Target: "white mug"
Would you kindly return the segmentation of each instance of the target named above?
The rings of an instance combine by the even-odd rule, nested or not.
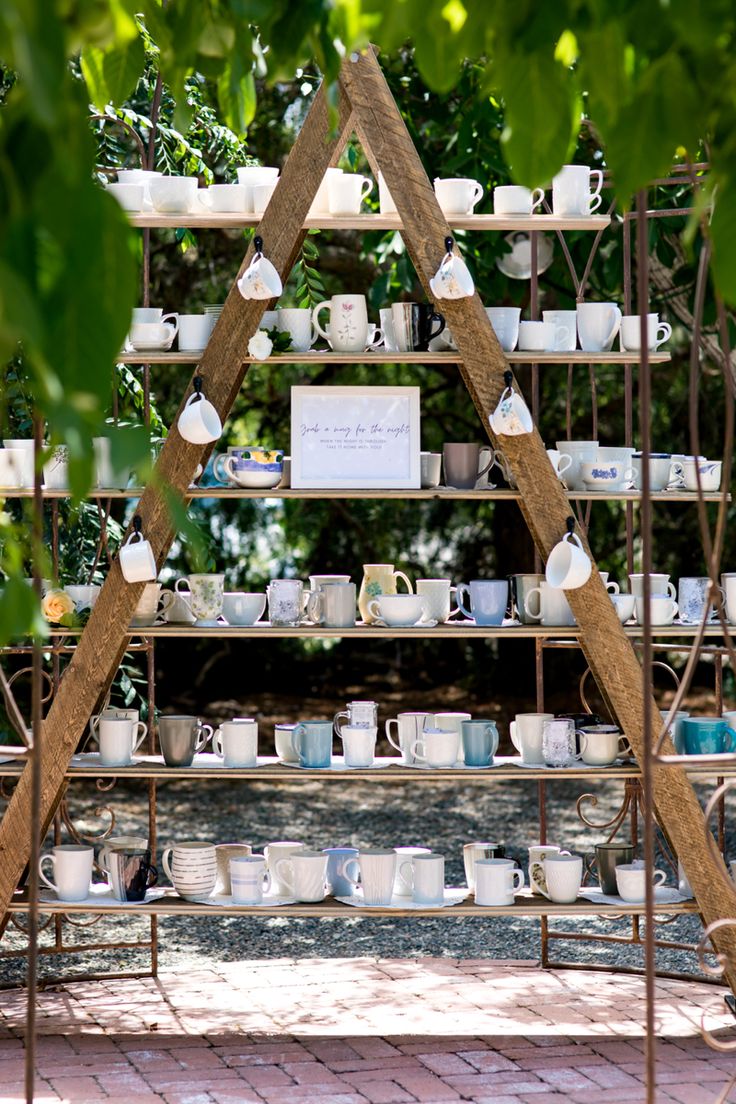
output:
[[[619,894],[624,901],[631,903],[641,903],[645,900],[647,877],[647,867],[640,859],[630,864],[620,864],[615,867],[616,881]],[[664,884],[667,876],[663,870],[654,870],[652,877],[652,881],[655,888]]]
[[[537,884],[543,895],[555,903],[570,904],[575,902],[582,884],[583,868],[582,856],[560,852],[556,854],[548,855],[543,861],[543,867],[544,875],[543,879],[538,879]]]
[[[544,765],[544,758],[542,750],[542,741],[543,725],[545,721],[554,719],[554,715],[549,713],[522,713],[516,715],[514,720],[510,724],[510,736],[512,743],[521,756],[523,763],[540,766]]]
[[[215,755],[223,759],[225,768],[251,768],[257,766],[258,723],[250,718],[236,718],[230,721],[223,722],[216,731],[212,740],[212,749]]]
[[[353,768],[368,768],[373,766],[374,762],[377,728],[373,726],[348,725],[340,728],[338,734],[343,743],[345,766]]]
[[[130,470],[117,471],[112,467],[111,452],[111,442],[109,437],[104,436],[93,438],[93,444],[95,463],[95,483],[98,488],[126,489],[130,476]]]
[[[542,314],[543,322],[552,324],[557,327],[553,351],[575,351],[577,346],[577,312],[573,310],[544,310]],[[561,333],[560,327],[568,332]]]
[[[53,847],[52,852],[42,855],[39,864],[39,876],[42,883],[55,891],[59,900],[72,903],[85,900],[89,896],[94,854],[92,846],[67,844]],[[52,882],[45,874],[43,868],[48,861],[52,864],[56,881]]]
[[[284,332],[290,334],[292,349],[297,352],[307,352],[316,341],[317,336],[312,319],[312,311],[308,308],[281,308],[277,313],[277,327],[280,332]]]
[[[420,853],[399,863],[399,869],[401,876],[412,888],[412,898],[415,903],[429,905],[440,904],[444,901],[445,859],[443,855],[433,853],[425,854]]]
[[[635,608],[635,595],[623,593],[611,593],[610,596],[619,620],[621,624],[626,624],[634,616]]]
[[[615,725],[593,725],[588,727],[584,726],[578,729],[578,738],[580,742],[582,761],[588,765],[595,766],[605,766],[612,765],[621,754],[628,754],[631,750],[627,739]]]
[[[216,409],[205,397],[203,392],[194,392],[189,397],[178,419],[177,427],[180,434],[186,441],[196,444],[207,444],[218,440],[222,433],[222,424]]]
[[[650,594],[655,595],[666,595],[673,599],[678,595],[674,585],[670,580],[669,575],[658,573],[649,573],[649,584]],[[643,598],[644,590],[644,574],[639,573],[629,575],[631,593],[637,598]]]
[[[131,765],[134,753],[140,747],[148,732],[147,725],[142,721],[135,721],[122,717],[102,715],[99,720],[96,733],[99,747],[101,763],[106,766],[119,767]]]
[[[493,200],[494,214],[502,216],[520,217],[524,216],[528,217],[543,203],[545,194],[543,188],[538,188],[533,191],[523,186],[513,185],[504,185],[493,188]]]
[[[516,436],[531,433],[534,423],[530,412],[522,396],[514,390],[513,386],[508,386],[504,391],[496,408],[489,418],[491,428],[496,435]]]
[[[455,589],[451,584],[451,579],[416,579],[416,594],[424,600],[427,618],[442,623],[447,622],[451,615],[451,596]]]
[[[264,855],[244,855],[232,857],[229,862],[232,896],[234,904],[259,905],[263,903],[264,894],[269,892],[271,885],[271,878],[266,868],[266,861]]]
[[[268,300],[276,298],[282,294],[283,285],[276,267],[260,252],[255,252],[248,267],[237,281],[237,287],[244,299]]]
[[[394,849],[376,848],[360,849],[358,859],[349,859],[344,868],[344,875],[353,885],[362,887],[364,901],[366,905],[383,906],[391,904],[397,864],[397,854]]]
[[[198,197],[198,177],[160,176],[148,182],[148,190],[153,207],[157,212],[169,214],[188,213],[195,209]]]
[[[584,490],[580,468],[581,462],[588,462],[598,460],[599,450],[599,441],[555,441],[556,447],[560,452],[571,457],[571,462],[565,473],[565,481],[570,490]]]
[[[576,620],[563,589],[557,587],[553,587],[545,580],[540,583],[538,587],[530,588],[527,592],[524,604],[526,615],[533,621],[539,621],[542,625],[571,626],[576,625]],[[536,609],[533,609],[532,596],[537,597]]]
[[[312,316],[315,327],[320,335],[331,344],[335,352],[364,352],[368,342],[368,324],[366,300],[363,294],[343,294],[332,296],[331,300],[321,302],[314,308]],[[329,333],[320,325],[319,316],[323,309],[328,310],[330,315]]]
[[[276,873],[276,866],[280,859],[293,857],[294,853],[304,848],[304,843],[293,841],[281,841],[267,844],[264,848],[264,853],[269,874],[271,878],[271,886],[273,893],[279,896],[288,896],[290,892],[288,886]]]
[[[299,902],[318,902],[324,900],[327,892],[327,877],[328,855],[323,852],[318,852],[300,848],[290,856],[278,859],[275,864],[275,876]]]
[[[215,324],[215,315],[203,313],[201,314],[178,315],[178,342],[179,350],[183,352],[199,352],[205,350]]]
[[[329,213],[333,216],[346,216],[359,214],[362,202],[373,190],[373,182],[368,178],[358,174],[343,172],[339,174],[331,175],[328,179],[328,191]]]
[[[513,351],[518,343],[521,309],[514,307],[486,307],[485,311],[490,321],[495,334],[503,350],[507,352]]]
[[[600,169],[592,169],[583,165],[564,165],[554,177],[552,186],[553,196],[552,208],[555,215],[563,217],[587,217],[598,209],[602,201],[603,174]],[[591,177],[598,177],[594,189],[591,184]]]
[[[426,712],[407,712],[399,713],[397,717],[387,720],[385,726],[385,734],[390,745],[399,751],[405,764],[410,764],[416,762],[412,749],[415,741],[421,737],[426,723],[431,727],[434,723],[434,715]],[[392,737],[392,726],[396,726],[396,736]]]
[[[621,324],[622,313],[616,304],[608,302],[600,303],[578,303],[577,308],[577,327],[580,346],[583,351],[597,353],[610,351]]]
[[[442,768],[453,767],[458,760],[460,748],[460,737],[457,731],[450,731],[439,728],[425,728],[420,739],[415,740],[411,747],[411,754],[418,760],[425,763],[432,768]]]
[[[272,182],[253,185],[252,189],[253,205],[253,213],[261,215],[264,213],[270,202],[278,183],[278,180]]]
[[[658,313],[651,313],[646,316],[647,349],[654,352],[671,337],[672,327],[666,322],[660,322]],[[621,328],[621,343],[624,350],[631,351],[641,351],[641,315],[631,315],[622,317]]]
[[[279,169],[275,167],[252,165],[237,168],[238,183],[245,187],[245,212],[254,213],[254,188],[258,185],[276,182],[279,175]]]
[[[168,846],[162,853],[162,866],[178,895],[188,901],[199,902],[207,900],[213,894],[217,878],[216,848],[214,844],[190,841]]]
[[[131,583],[155,581],[157,573],[156,563],[150,543],[144,539],[140,532],[134,531],[119,551],[119,559],[122,574],[126,581]]]
[[[430,848],[418,846],[400,846],[394,849],[397,855],[397,864],[393,891],[393,895],[408,898],[412,898],[413,884],[411,877],[407,878],[401,872],[407,861],[411,862],[416,856],[432,854]]]
[[[158,617],[162,617],[173,608],[175,597],[172,591],[162,589],[162,585],[157,582],[146,583],[131,620],[132,625],[153,625]]]
[[[556,327],[552,322],[544,321],[521,321],[519,331],[519,350],[554,352],[559,345],[564,345],[569,340],[570,334],[569,327],[560,325]]]
[[[546,566],[546,580],[551,586],[566,589],[576,589],[584,585],[589,579],[592,569],[591,561],[584,549],[581,541],[577,534],[568,532],[558,544],[554,546],[548,558]]]
[[[466,178],[434,178],[434,189],[437,200],[442,211],[446,216],[457,215],[464,216],[472,214],[475,207],[482,197],[484,192],[482,185],[477,180]]]
[[[545,883],[543,862],[548,856],[559,854],[569,855],[570,851],[563,851],[559,846],[550,844],[538,844],[529,847],[529,864],[528,871],[530,888],[533,894],[541,896],[542,892],[539,883]]]
[[[496,907],[513,905],[515,896],[524,886],[524,874],[511,860],[499,858],[489,859],[482,858],[475,861],[475,903],[481,906]]]
[[[572,465],[573,461],[570,455],[557,449],[547,449],[546,451],[552,465],[558,478],[562,481],[566,482],[563,478]]]
[[[198,197],[204,205],[214,212],[235,213],[246,213],[246,186],[240,184],[215,184],[201,190]]]
[[[331,167],[326,170],[310,208],[308,218],[317,218],[329,215],[329,181],[331,177],[342,174],[343,170],[336,167]]]
[[[667,595],[650,594],[649,602],[650,618],[650,624],[657,626],[666,626],[672,624],[678,612],[678,606],[676,601]],[[637,622],[642,625],[644,621],[645,604],[643,596],[635,598],[635,606]]]
[[[381,214],[397,214],[397,209],[387,186],[382,172],[379,169],[378,178],[379,198],[380,210]]]

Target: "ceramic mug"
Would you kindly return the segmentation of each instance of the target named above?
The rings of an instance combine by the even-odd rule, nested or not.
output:
[[[292,734],[292,746],[299,759],[301,766],[312,769],[322,769],[330,767],[332,759],[332,742],[333,724],[332,720],[312,720],[297,723]]]
[[[544,861],[547,857],[560,854],[565,855],[570,855],[570,851],[562,850],[558,845],[546,844],[538,844],[529,847],[529,862],[528,871],[530,888],[533,894],[541,896],[542,892],[541,885],[546,883],[544,872]]]
[[[441,904],[444,900],[445,866],[445,856],[434,853],[427,854],[416,854],[411,858],[399,862],[399,871],[402,878],[412,887],[412,899],[416,904],[432,905]]]
[[[383,622],[387,627],[412,627],[427,620],[427,601],[419,595],[409,594],[395,594],[393,595],[382,595],[368,602],[368,611],[373,623]]]
[[[179,314],[178,319],[178,345],[180,352],[199,352],[204,350],[209,342],[216,319],[212,314],[204,313],[200,314]]]
[[[616,878],[616,867],[623,864],[632,864],[634,856],[634,847],[629,844],[619,844],[611,842],[595,845],[595,865],[601,890],[606,895],[613,896],[618,893]]]
[[[230,863],[233,858],[249,857],[252,853],[252,845],[245,843],[226,843],[216,845],[217,877],[215,893],[228,895],[232,894]]]
[[[405,862],[411,863],[416,856],[433,854],[431,849],[423,846],[400,846],[395,849],[397,857],[397,864],[393,891],[393,895],[406,898],[412,898],[412,882],[411,875],[406,876],[401,872]]]
[[[360,211],[362,202],[373,190],[373,183],[370,179],[359,174],[343,172],[339,174],[331,175],[328,179],[328,202],[330,215],[335,216],[358,215]]]
[[[553,178],[552,191],[552,208],[555,215],[563,217],[587,217],[597,210],[602,201],[603,174],[600,169],[592,169],[583,165],[564,165]],[[597,181],[594,187],[591,181],[593,176]]]
[[[148,726],[142,721],[134,721],[127,718],[102,715],[99,720],[96,733],[98,742],[101,764],[112,768],[132,765],[134,754],[140,747],[148,733]]]
[[[177,426],[179,432],[183,439],[193,444],[207,444],[218,440],[222,433],[222,423],[214,406],[205,399],[203,392],[194,392],[189,397],[178,419]]]
[[[592,569],[591,561],[584,549],[581,541],[577,534],[568,532],[558,544],[554,546],[548,558],[546,568],[546,579],[550,586],[565,589],[576,589],[584,585],[589,579]]]
[[[650,594],[655,595],[666,595],[674,599],[678,596],[675,586],[670,580],[669,575],[658,573],[649,573],[649,586]],[[644,590],[644,574],[640,573],[633,573],[629,575],[631,593],[637,598],[643,598]]]
[[[723,717],[694,717],[690,716],[682,720],[682,729],[684,748],[684,753],[688,755],[712,755],[736,752],[736,732]]]
[[[222,759],[225,768],[251,768],[257,766],[258,723],[250,718],[236,718],[220,725],[212,737],[212,751],[217,757]]]
[[[651,313],[646,315],[646,346],[648,350],[655,351],[671,337],[672,327],[666,322],[660,322],[658,313]],[[621,328],[621,343],[624,350],[631,351],[641,351],[641,315],[631,315],[622,317]]]
[[[199,198],[204,205],[214,212],[233,213],[246,213],[246,190],[245,186],[240,184],[218,184],[212,185],[200,191]]]
[[[247,300],[267,300],[276,298],[282,294],[283,285],[276,267],[260,252],[255,252],[248,267],[236,283],[240,294]]]
[[[155,581],[157,572],[156,563],[150,543],[144,538],[141,532],[133,531],[119,551],[119,560],[122,574],[127,582],[132,583]]]
[[[513,351],[518,343],[521,309],[514,307],[495,307],[493,308],[485,308],[485,312],[489,319],[495,334],[503,350],[507,352]]]
[[[654,626],[667,626],[673,623],[678,612],[678,606],[676,601],[667,595],[650,594],[649,601],[649,621]],[[640,625],[644,624],[645,601],[643,597],[635,597],[635,608],[637,621]]]
[[[327,877],[328,857],[325,853],[300,848],[290,856],[278,859],[275,865],[276,876],[287,888],[288,892],[300,902],[318,902],[324,900],[327,892]]]
[[[546,310],[541,313],[543,321],[556,327],[555,343],[553,351],[562,352],[572,352],[576,350],[577,344],[577,315],[575,310]],[[562,334],[561,330],[567,331]]]
[[[631,903],[644,903],[646,893],[647,873],[646,866],[640,859],[629,864],[618,864],[615,868],[615,873],[618,895],[625,901]],[[663,870],[655,870],[652,875],[654,889],[664,884],[667,876]]]
[[[519,349],[526,351],[534,351],[553,352],[560,346],[565,347],[572,338],[570,328],[564,325],[556,325],[548,321],[521,321],[519,329]]]
[[[631,753],[630,743],[615,725],[603,725],[582,726],[577,730],[580,744],[582,761],[588,765],[595,766],[609,766],[616,762],[620,755]]]
[[[89,896],[94,856],[93,847],[85,845],[66,844],[53,847],[51,853],[42,855],[39,864],[39,873],[40,881],[55,892],[60,901],[73,902],[83,901]],[[46,863],[51,863],[56,881],[52,882],[44,872],[43,868]]]
[[[397,717],[387,720],[385,726],[385,734],[390,745],[399,751],[405,764],[413,764],[416,760],[412,749],[414,744],[422,735],[425,725],[428,721],[430,728],[434,723],[434,715],[426,712],[401,712]],[[396,735],[392,736],[392,726],[396,726]]]
[[[576,307],[578,336],[581,350],[588,352],[597,353],[610,351],[621,324],[622,313],[616,304],[607,302],[601,303],[579,303]]]
[[[324,339],[329,341],[336,352],[351,352],[360,353],[364,352],[368,343],[368,324],[366,298],[359,294],[340,294],[320,303],[313,309],[312,317],[315,328]],[[329,334],[321,325],[319,319],[320,313],[326,309],[330,315]]]
[[[537,188],[532,191],[524,186],[512,185],[504,185],[493,188],[493,200],[494,214],[502,216],[529,216],[543,203],[545,195],[543,188]]]
[[[520,573],[509,576],[512,611],[512,616],[518,619],[521,624],[533,624],[539,618],[530,616],[526,610],[526,601],[528,594],[540,586],[545,580],[544,575],[540,573]]]
[[[307,352],[317,340],[317,336],[312,318],[312,311],[308,308],[281,308],[277,313],[278,318],[277,327],[280,332],[288,333],[291,339],[292,350],[299,352]]]
[[[599,441],[556,441],[556,449],[571,458],[571,462],[565,473],[565,481],[569,489],[581,491],[585,489],[579,467],[582,462],[591,462],[598,459]]]
[[[575,902],[582,884],[583,868],[582,856],[560,852],[548,855],[543,861],[544,877],[537,880],[537,884],[543,895],[555,903],[566,904],[571,904]]]
[[[247,855],[233,856],[229,862],[229,873],[230,891],[234,904],[257,906],[263,904],[264,895],[271,889],[272,883],[271,876],[266,867],[266,860],[264,855]]]
[[[461,725],[463,751],[465,764],[469,767],[488,767],[493,765],[493,760],[498,748],[499,737],[495,721],[474,719],[467,721],[463,721]]]
[[[458,489],[473,489],[481,478],[494,466],[495,455],[491,453],[491,458],[487,464],[480,466],[480,459],[481,446],[473,443],[462,443],[450,442],[443,445],[443,460],[446,486]]]
[[[451,617],[451,595],[457,590],[451,584],[451,579],[416,579],[416,594],[424,600],[426,608],[426,615],[429,620],[434,620],[440,623],[446,623]]]
[[[344,867],[350,859],[357,859],[359,852],[357,848],[347,847],[323,848],[324,853],[328,858],[326,880],[329,893],[336,897],[353,896],[354,886],[344,875]]]
[[[217,867],[216,848],[214,844],[196,841],[188,841],[171,845],[164,849],[162,856],[163,869],[179,896],[191,902],[203,902],[213,895],[217,879]]]
[[[477,862],[483,859],[504,859],[507,851],[501,843],[474,841],[463,845],[463,858],[466,881],[471,892],[475,892],[476,884],[475,872]]]
[[[197,177],[173,176],[162,176],[149,180],[148,191],[153,207],[157,212],[169,214],[189,213],[196,208],[199,181]]]
[[[460,738],[457,731],[451,731],[439,728],[424,728],[421,738],[414,741],[410,750],[415,759],[426,764],[431,768],[443,768],[454,767],[458,759],[460,747]]]
[[[281,858],[289,858],[298,851],[302,850],[304,846],[303,842],[289,841],[279,841],[271,842],[264,847],[264,854],[266,862],[266,867],[271,879],[271,888],[273,893],[278,896],[287,896],[289,892],[288,886],[276,875],[276,865]]]
[[[499,858],[484,858],[476,861],[475,868],[475,903],[480,906],[499,907],[513,905],[515,896],[524,886],[524,875],[511,859]]]
[[[156,885],[158,880],[158,871],[151,861],[151,852],[147,849],[131,849],[119,848],[110,852],[109,859],[110,884],[114,898],[124,902],[141,902],[145,900],[147,889]]]
[[[376,848],[360,849],[357,859],[348,860],[344,868],[344,876],[356,887],[361,887],[365,905],[383,906],[391,904],[397,864],[397,854],[394,849]]]
[[[196,620],[196,624],[214,626],[218,625],[223,612],[224,574],[195,574],[177,579],[174,589],[184,601],[188,601],[191,612]],[[186,590],[188,590],[190,597],[186,598]]]
[[[527,592],[525,602],[525,613],[531,623],[538,622],[543,625],[572,626],[576,624],[576,620],[563,589],[552,586],[545,580],[536,587],[530,588]]]
[[[240,626],[253,626],[260,620],[265,610],[266,602],[266,595],[262,593],[224,592],[223,597],[222,614],[229,625]]]
[[[457,215],[463,216],[472,214],[475,207],[484,194],[484,189],[478,181],[468,178],[434,178],[434,189],[437,200],[444,216]]]
[[[195,754],[203,750],[213,734],[212,727],[201,723],[196,716],[181,715],[160,716],[158,729],[159,743],[165,763],[170,767],[190,767]]]
[[[540,766],[544,765],[544,757],[542,748],[543,726],[546,721],[554,720],[554,715],[549,713],[522,713],[516,715],[510,726],[510,736],[512,743],[521,756],[523,762],[531,765]]]
[[[509,587],[508,580],[474,580],[468,584],[458,583],[456,595],[457,608],[468,618],[475,621],[477,626],[501,626],[505,617],[509,598]],[[463,602],[467,595],[468,607]]]
[[[131,624],[135,626],[149,626],[154,624],[159,617],[164,618],[165,614],[172,610],[175,600],[173,592],[163,589],[161,584],[155,583],[146,583],[131,620]]]

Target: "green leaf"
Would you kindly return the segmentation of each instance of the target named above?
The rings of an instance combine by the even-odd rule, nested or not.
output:
[[[554,59],[551,47],[545,47],[531,54],[512,53],[505,56],[498,54],[500,84],[506,106],[504,131],[502,135],[504,154],[515,181],[530,187],[542,186],[548,183],[569,156],[579,123],[580,110],[569,72]]]
[[[736,303],[736,251],[733,246],[736,239],[736,182],[733,177],[719,180],[711,224],[711,232],[713,251],[712,270],[716,286],[726,302],[733,307]]]
[[[143,40],[140,35],[121,45],[105,50],[90,46],[82,52],[81,59],[82,72],[87,84],[90,100],[100,112],[109,103],[119,104],[133,91],[143,71],[145,64],[145,50]]]
[[[224,120],[230,128],[240,135],[244,135],[255,115],[256,105],[256,92],[251,60],[244,59],[237,51],[227,63],[217,84],[218,99]]]
[[[695,152],[698,145],[699,104],[697,92],[680,58],[672,52],[659,58],[644,69],[636,85],[633,96],[604,137],[607,161],[613,173],[618,201],[624,207],[628,207],[634,194],[652,179],[667,173],[676,150],[680,147]]]
[[[593,122],[605,133],[609,125],[615,121],[623,104],[627,102],[630,92],[630,78],[627,72],[627,46],[623,28],[619,21],[612,21],[577,33],[580,50],[578,73],[581,88],[588,92],[588,109]]]

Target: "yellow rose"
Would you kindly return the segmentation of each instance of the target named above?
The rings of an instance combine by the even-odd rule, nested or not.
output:
[[[50,589],[42,599],[42,612],[46,620],[51,623],[58,623],[64,615],[71,614],[75,610],[74,602],[64,590],[60,589]]]

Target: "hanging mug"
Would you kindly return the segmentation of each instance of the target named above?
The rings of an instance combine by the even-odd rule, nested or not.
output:
[[[514,390],[509,381],[495,410],[489,417],[490,426],[494,434],[513,436],[531,433],[533,426],[532,416],[522,396]]]
[[[218,440],[222,433],[222,424],[216,409],[205,397],[200,386],[188,399],[178,419],[178,429],[181,436],[187,441],[194,444],[207,444]]]

